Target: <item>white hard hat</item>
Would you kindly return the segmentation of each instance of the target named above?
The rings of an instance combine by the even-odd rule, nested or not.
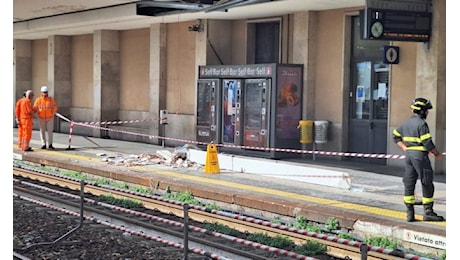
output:
[[[41,92],[48,92],[48,90],[47,86],[42,86],[41,88]]]

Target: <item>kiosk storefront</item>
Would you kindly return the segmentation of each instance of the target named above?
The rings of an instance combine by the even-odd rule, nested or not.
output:
[[[274,158],[281,157],[297,157],[297,154],[275,151],[275,148],[300,149],[298,125],[302,113],[303,65],[297,64],[255,64],[251,65],[230,65],[200,66],[197,87],[197,142],[222,144],[221,149],[230,152]]]

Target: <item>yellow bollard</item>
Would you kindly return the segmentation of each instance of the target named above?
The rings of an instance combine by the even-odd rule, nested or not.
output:
[[[218,159],[217,148],[215,144],[208,144],[207,146],[206,159],[204,172],[207,173],[220,173],[220,169]]]

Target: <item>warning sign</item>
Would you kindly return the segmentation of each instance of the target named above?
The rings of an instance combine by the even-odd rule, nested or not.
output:
[[[404,230],[404,240],[410,242],[418,244],[436,248],[441,249],[446,249],[446,238],[426,233],[417,232],[409,230]]]
[[[219,173],[220,171],[219,163],[218,161],[218,157],[217,148],[215,144],[208,144],[207,146],[206,159],[204,172],[207,173]]]

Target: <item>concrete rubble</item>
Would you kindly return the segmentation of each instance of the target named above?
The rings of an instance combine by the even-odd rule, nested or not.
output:
[[[176,147],[173,152],[166,149],[162,150],[158,150],[154,153],[145,153],[137,155],[133,154],[128,155],[119,153],[113,154],[100,153],[96,154],[102,162],[106,162],[110,165],[130,167],[136,166],[159,165],[168,166],[174,168],[198,169],[202,169],[204,166],[198,163],[191,161],[187,159],[188,149],[199,149],[192,145],[188,144],[187,145]]]

